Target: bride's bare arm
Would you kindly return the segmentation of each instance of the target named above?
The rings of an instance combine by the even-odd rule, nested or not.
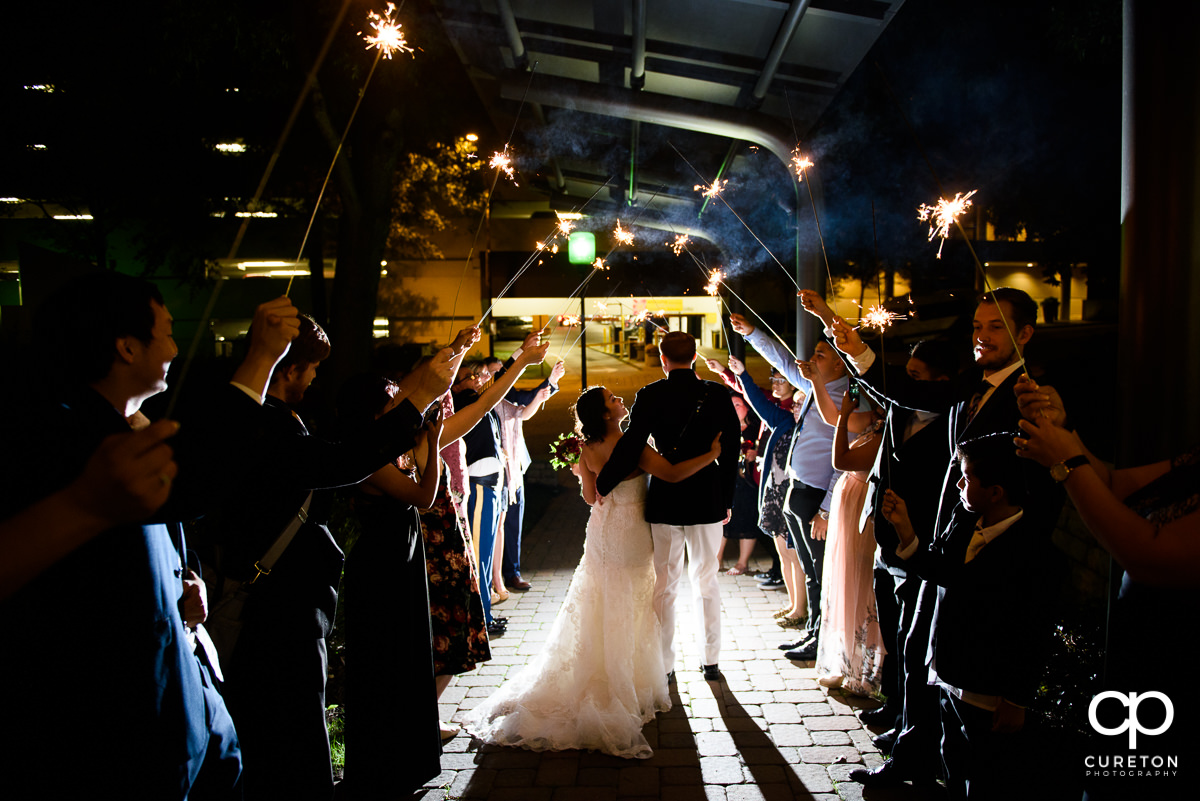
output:
[[[720,433],[714,439],[710,451],[705,454],[683,461],[677,464],[673,464],[648,445],[644,448],[638,463],[639,468],[657,478],[673,483],[681,481],[693,475],[706,465],[716,460],[721,454]]]
[[[596,486],[597,473],[588,466],[588,455],[590,451],[590,445],[584,444],[579,462],[572,466],[572,471],[580,480],[583,498],[590,505],[594,505],[597,499]]]

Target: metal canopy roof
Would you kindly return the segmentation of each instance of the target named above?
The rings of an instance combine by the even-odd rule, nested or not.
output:
[[[494,216],[527,216],[536,209],[577,207],[588,198],[591,213],[652,205],[653,209],[639,224],[653,225],[664,209],[698,213],[705,200],[693,186],[739,173],[742,159],[759,147],[787,165],[794,147],[803,139],[903,4],[901,0],[441,0],[438,12],[501,136],[513,130],[512,147],[521,175],[521,190],[506,189],[492,211]]]

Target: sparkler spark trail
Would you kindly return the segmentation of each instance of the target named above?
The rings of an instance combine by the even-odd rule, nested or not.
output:
[[[630,246],[634,244],[634,237],[633,233],[622,228],[618,218],[613,234],[613,235],[618,244],[628,245]]]
[[[570,219],[563,218],[558,220],[558,227],[559,233],[565,237],[568,237],[573,230],[574,224]]]
[[[719,297],[719,288],[725,276],[720,269],[713,269],[709,275],[709,279],[704,288],[705,292],[711,296]]]
[[[395,4],[389,2],[385,14],[381,16],[372,10],[368,12],[369,25],[375,33],[365,35],[359,31],[367,44],[366,49],[376,48],[384,58],[391,59],[394,53],[399,52],[413,53],[413,49],[406,42],[400,23],[394,21]]]
[[[513,182],[514,186],[519,186],[515,178],[515,169],[510,156],[506,147],[504,151],[498,151],[494,153],[489,163],[489,167],[494,168],[502,172]]]
[[[803,181],[806,169],[815,165],[814,163],[801,153],[798,145],[792,152],[792,158],[791,163],[799,181]]]
[[[710,185],[699,184],[694,186],[694,191],[702,191],[704,198],[713,199],[720,197],[721,193],[724,189],[728,182],[728,178],[724,180],[716,180]]]
[[[890,312],[880,305],[873,305],[863,310],[864,314],[859,318],[859,327],[877,330],[881,333],[896,321],[904,319],[903,315]]]
[[[686,248],[690,238],[685,234],[678,234],[674,241],[666,243],[672,250],[675,256],[679,256]]]
[[[602,257],[597,257],[595,261],[592,265],[593,269],[597,271],[609,270]]]
[[[935,236],[940,237],[942,241],[939,247],[937,258],[941,258],[944,244],[949,235],[949,230],[951,226],[957,223],[958,219],[972,204],[970,198],[979,190],[973,190],[964,195],[960,192],[956,194],[953,200],[939,198],[936,205],[921,204],[918,208],[918,220],[922,222],[930,222],[928,240],[932,241]]]

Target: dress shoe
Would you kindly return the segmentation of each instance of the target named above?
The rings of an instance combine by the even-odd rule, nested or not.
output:
[[[782,577],[781,573],[771,572],[756,574],[755,579],[760,583],[767,582],[782,581]]]
[[[498,623],[506,626],[509,621],[508,617],[500,616],[493,616],[492,620],[494,623]]]
[[[812,634],[805,632],[797,640],[780,643],[777,647],[782,651],[793,651],[802,648],[812,640]]]
[[[871,769],[861,768],[850,771],[849,779],[863,785],[865,787],[897,787],[906,781],[912,780],[915,786],[929,786],[932,780],[917,780],[903,772],[903,767],[892,760]]]
[[[706,681],[718,681],[723,677],[716,663],[710,665],[702,665],[701,669],[703,677]]]
[[[816,639],[812,639],[802,647],[785,653],[785,657],[790,660],[799,661],[813,661],[816,657],[818,644]]]
[[[890,755],[897,739],[899,734],[895,729],[891,729],[879,735],[872,736],[871,740],[873,745],[884,755]]]
[[[890,726],[895,725],[899,717],[894,709],[886,705],[874,709],[861,711],[858,715],[859,720],[867,726]]]
[[[489,636],[493,638],[503,636],[506,632],[506,624],[497,621],[493,621],[492,623],[487,624],[487,632]]]
[[[523,592],[527,591],[531,588],[531,584],[519,577],[511,579],[505,581],[508,589],[512,591]]]
[[[767,590],[777,590],[786,588],[785,582],[782,578],[778,578],[765,581],[759,582],[758,586],[762,589]]]

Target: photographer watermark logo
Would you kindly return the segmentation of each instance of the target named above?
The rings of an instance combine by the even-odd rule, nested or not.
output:
[[[1153,691],[1140,694],[1133,692],[1126,694],[1115,691],[1106,691],[1095,696],[1089,706],[1088,715],[1090,724],[1095,731],[1104,735],[1114,736],[1129,731],[1129,749],[1136,749],[1138,733],[1150,736],[1159,735],[1168,730],[1174,720],[1174,707],[1170,699],[1163,692]],[[1128,707],[1128,716],[1120,725],[1113,727],[1102,726],[1098,719],[1097,711],[1100,703],[1110,698]],[[1162,722],[1157,728],[1146,728],[1142,726],[1139,719],[1138,710],[1141,703],[1148,698],[1158,700],[1163,706],[1166,713]]]

